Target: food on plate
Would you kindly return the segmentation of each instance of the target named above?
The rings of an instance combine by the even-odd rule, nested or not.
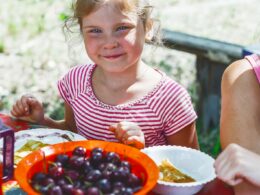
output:
[[[88,150],[82,146],[78,146],[70,153],[65,153],[59,154],[54,157],[54,161],[44,163],[48,167],[44,171],[44,165],[42,171],[35,173],[32,177],[30,183],[35,190],[42,194],[132,194],[142,189],[143,181],[132,172],[131,164],[126,160],[120,158],[120,155],[115,152],[106,152],[101,148],[97,147],[91,150]]]
[[[64,133],[57,132],[53,132],[53,133],[46,134],[42,134],[36,135],[38,134],[33,135],[30,133],[25,133],[20,135],[16,135],[16,139],[20,139],[29,138],[33,136],[34,138],[43,139],[49,137],[55,137],[64,139],[64,141],[73,141],[70,137],[70,136]],[[73,136],[72,132],[71,135],[72,136]]]
[[[20,131],[15,133],[15,146],[14,163],[16,166],[19,162],[19,161],[33,151],[45,146],[58,143],[74,141],[80,140],[84,140],[86,139],[82,136],[72,132],[64,130],[55,129],[37,128],[38,129],[33,129]],[[1,147],[0,149],[0,154],[1,152]]]
[[[22,158],[23,158],[33,151],[41,148],[42,147],[47,146],[48,144],[38,141],[32,140],[28,140],[21,148],[16,151],[15,150],[14,159],[14,164],[17,165]]]
[[[162,178],[159,179],[159,180],[167,182],[182,183],[195,182],[196,180],[189,176],[183,173],[176,168],[169,160],[165,159],[164,159],[158,167],[161,174],[162,172]]]

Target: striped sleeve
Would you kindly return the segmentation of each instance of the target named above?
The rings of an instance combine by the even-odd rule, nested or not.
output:
[[[197,116],[192,104],[190,96],[187,91],[183,87],[179,85],[174,91],[174,92],[169,99],[169,104],[167,107],[168,112],[167,110],[166,120],[166,124],[164,129],[166,137],[167,136],[169,136],[177,132],[182,129],[196,120]]]
[[[78,94],[84,91],[86,86],[87,73],[90,66],[82,65],[78,65],[69,70],[58,82],[57,84],[60,95],[64,100],[64,101],[70,105],[71,105],[73,99],[74,100],[78,95]]]
[[[68,75],[66,74],[64,77],[59,80],[58,79],[57,87],[58,85],[58,90],[61,97],[64,101],[70,105],[71,100],[72,98],[71,99],[71,94],[69,92],[69,86],[67,81],[68,79],[67,80]]]

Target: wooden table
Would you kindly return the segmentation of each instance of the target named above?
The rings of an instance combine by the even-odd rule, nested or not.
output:
[[[234,193],[232,188],[228,186],[223,182],[221,180],[215,179],[215,180],[205,185],[203,188],[197,195],[233,195]],[[42,127],[41,126],[33,124],[27,122],[14,119],[7,115],[1,114],[0,112],[0,130],[7,127],[10,127],[16,132],[23,130],[25,130]],[[15,180],[11,180],[9,181],[4,183],[3,185],[4,193],[7,195],[20,195],[25,194],[19,187],[19,186]],[[156,194],[152,192],[147,195],[156,195]]]

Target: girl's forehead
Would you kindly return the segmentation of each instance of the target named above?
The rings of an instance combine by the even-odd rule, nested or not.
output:
[[[83,25],[87,22],[96,22],[99,20],[104,21],[108,20],[112,18],[115,20],[134,21],[132,22],[137,21],[138,17],[139,18],[136,12],[132,11],[126,11],[119,9],[119,7],[114,5],[113,3],[105,3],[101,5],[100,5],[94,9],[94,10],[84,17],[83,18]]]

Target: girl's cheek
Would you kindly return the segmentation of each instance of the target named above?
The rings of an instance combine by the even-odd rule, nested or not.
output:
[[[132,33],[130,34],[126,34],[128,35],[124,37],[124,41],[131,45],[134,45],[136,43],[137,39],[137,37]]]
[[[85,35],[84,40],[86,47],[90,47],[90,45],[93,49],[94,46],[97,46],[102,42],[102,38],[97,36],[86,36]]]

